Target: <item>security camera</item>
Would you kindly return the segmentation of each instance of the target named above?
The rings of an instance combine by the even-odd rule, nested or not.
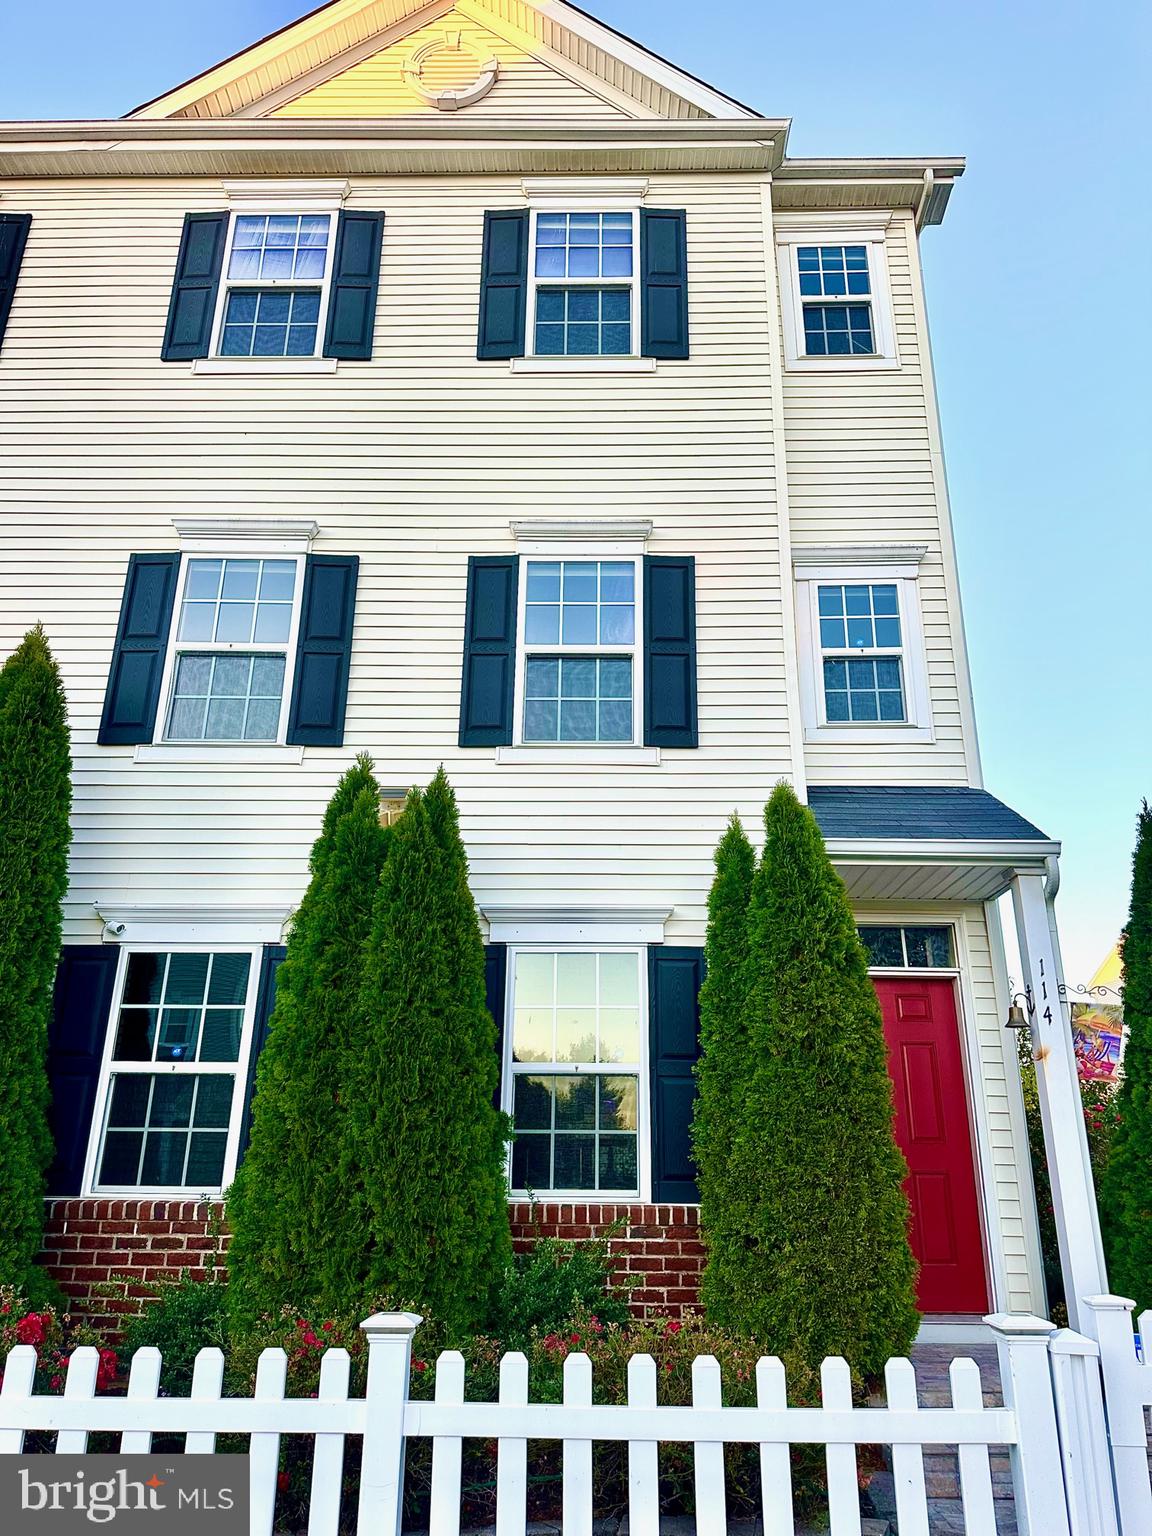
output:
[[[106,922],[105,927],[105,932],[109,935],[115,937],[122,935],[125,931],[125,923]]]

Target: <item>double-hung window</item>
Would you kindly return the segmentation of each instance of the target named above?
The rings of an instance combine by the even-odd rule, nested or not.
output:
[[[898,368],[884,229],[846,226],[795,228],[784,215],[777,236],[786,366],[791,369],[824,370]]]
[[[317,357],[322,347],[331,273],[334,215],[327,213],[236,213],[230,220],[217,315],[215,354],[221,357]]]
[[[795,550],[800,687],[807,739],[860,744],[932,740],[932,726],[926,655],[920,607],[918,570],[922,546],[893,546],[845,549],[841,560],[834,549]]]
[[[175,742],[275,742],[284,740],[287,706],[290,696],[302,559],[293,556],[269,558],[191,556],[182,562],[182,578],[173,627],[163,740]]]
[[[236,1163],[244,1077],[240,1064],[248,1060],[258,968],[254,950],[160,951],[132,949],[122,956],[106,1051],[89,1187],[101,1191],[153,1189],[217,1192],[229,1182]]]
[[[640,669],[640,579],[637,559],[582,559],[525,557],[522,568],[519,722],[519,740],[525,744],[629,744],[639,741]]]
[[[640,1194],[646,1110],[644,1099],[644,952],[638,949],[588,950],[515,949],[510,953],[509,1068],[504,1075],[515,1134],[511,1154],[510,1185],[513,1192]]]
[[[828,724],[884,721],[902,723],[907,719],[902,658],[902,639],[897,585],[893,583],[820,583],[817,588],[824,716]]]
[[[638,215],[635,210],[594,212],[558,212],[533,209],[531,217],[530,288],[528,326],[531,352],[538,356],[632,356],[638,351],[637,238]]]

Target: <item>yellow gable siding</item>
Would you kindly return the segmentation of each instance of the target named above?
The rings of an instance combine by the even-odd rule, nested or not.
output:
[[[421,48],[458,31],[463,45],[474,50],[482,61],[494,56],[499,62],[499,75],[491,91],[480,102],[460,110],[470,116],[553,117],[624,115],[621,109],[484,28],[464,21],[451,13],[439,21],[413,33],[273,111],[270,116],[339,118],[442,114],[407,84],[402,66]],[[460,84],[434,67],[426,73],[431,89]],[[636,116],[645,115],[638,105]]]

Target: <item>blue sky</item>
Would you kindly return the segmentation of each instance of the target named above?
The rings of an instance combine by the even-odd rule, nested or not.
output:
[[[942,228],[926,232],[923,254],[987,786],[1065,843],[1060,917],[1069,980],[1087,980],[1124,921],[1134,820],[1142,795],[1152,796],[1152,574],[1148,489],[1152,464],[1148,379],[1150,200],[1137,150],[1146,141],[1152,11],[1142,3],[993,0],[768,5],[747,1],[589,0],[599,17],[767,114],[793,117],[792,154],[965,154],[969,164]],[[195,7],[158,5],[155,0],[58,0],[54,7],[9,6],[0,56],[0,117],[114,117],[293,19],[307,7],[292,0],[203,0]]]

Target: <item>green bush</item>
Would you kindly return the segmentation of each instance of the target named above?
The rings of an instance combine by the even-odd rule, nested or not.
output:
[[[1121,1079],[1115,1102],[1116,1123],[1107,1167],[1100,1189],[1101,1214],[1111,1290],[1135,1300],[1139,1311],[1152,1305],[1152,811],[1145,800],[1138,819],[1138,834],[1134,855],[1129,917],[1121,943],[1123,1015],[1126,1037]]]
[[[818,1368],[825,1355],[843,1355],[866,1377],[878,1376],[889,1356],[906,1354],[918,1330],[914,1261],[908,1242],[908,1207],[902,1187],[907,1168],[894,1138],[892,1093],[880,1009],[845,887],[830,863],[816,820],[787,784],[779,784],[765,811],[766,839],[749,906],[747,999],[748,1045],[753,1066],[731,1152],[730,1186],[744,1190],[735,1217],[706,1236],[725,1283],[709,1288],[710,1318],[736,1334],[757,1339],[766,1351]]]
[[[601,1325],[625,1325],[629,1320],[628,1289],[615,1283],[610,1237],[577,1242],[539,1237],[528,1252],[515,1255],[501,1285],[489,1329],[510,1349],[526,1349],[535,1333],[561,1332],[572,1318],[582,1313],[596,1318]]]
[[[156,1283],[152,1288],[153,1297],[142,1314],[132,1319],[125,1330],[124,1347],[129,1357],[142,1347],[156,1347],[162,1354],[162,1385],[172,1395],[189,1395],[196,1353],[206,1347],[228,1348],[226,1286],[221,1280],[195,1277],[183,1270],[176,1281]]]
[[[294,1296],[297,1305],[331,1311],[352,1305],[362,1293],[368,1241],[362,1184],[348,1110],[367,1031],[360,1001],[364,947],[388,839],[379,817],[379,792],[370,760],[361,756],[344,775],[329,806],[311,858],[312,879],[296,914],[277,981],[277,999],[268,1039],[258,1063],[251,1140],[229,1195],[228,1305],[240,1322],[277,1310],[284,1296]]]
[[[48,1122],[47,1044],[55,973],[61,942],[61,905],[67,886],[67,858],[70,839],[71,765],[65,693],[42,628],[34,627],[0,670],[0,1084],[0,1280],[39,1304],[59,1299],[58,1289],[34,1263],[42,1239],[44,1178],[54,1152]]]
[[[741,1213],[747,1191],[738,1174],[733,1178],[732,1151],[743,1120],[753,1059],[748,1042],[748,921],[755,866],[754,850],[737,816],[733,816],[715,852],[715,878],[709,896],[704,980],[700,994],[700,1058],[696,1069],[698,1089],[692,1125],[693,1152],[698,1172],[701,1229],[708,1250],[700,1297],[707,1312],[722,1317],[729,1281],[724,1265],[733,1243],[740,1244]]]
[[[499,1076],[495,1027],[485,1003],[485,958],[451,786],[441,769],[425,793],[413,790],[395,826],[379,887],[367,955],[362,1006],[367,1025],[351,1093],[345,1180],[364,1191],[363,1248],[366,1262],[360,1294],[365,1299],[385,1294],[433,1314],[452,1336],[466,1337],[488,1314],[511,1255],[505,1167],[509,1120],[493,1106]]]

